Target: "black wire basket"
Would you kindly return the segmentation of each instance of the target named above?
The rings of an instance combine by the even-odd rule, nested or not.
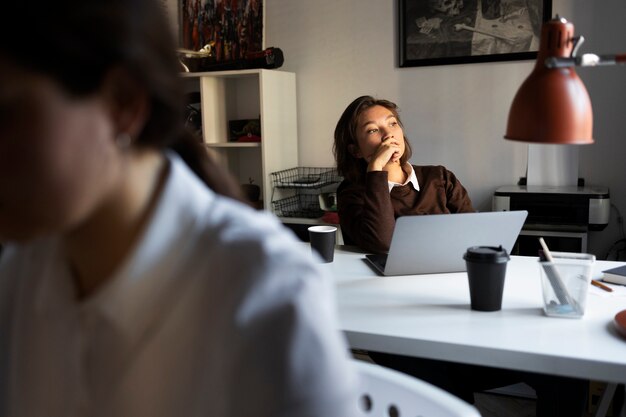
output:
[[[270,174],[272,178],[273,186],[277,188],[304,189],[315,189],[324,187],[341,181],[341,178],[338,174],[336,169],[332,167],[298,167],[276,172]]]
[[[275,215],[281,217],[319,218],[323,216],[324,212],[320,207],[318,194],[300,194],[272,202]]]

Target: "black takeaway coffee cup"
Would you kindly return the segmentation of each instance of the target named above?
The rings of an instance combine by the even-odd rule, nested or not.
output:
[[[497,247],[487,246],[476,246],[468,248],[464,256],[466,263],[470,292],[471,309],[481,311],[497,311],[501,309],[502,299],[507,263],[510,258],[505,249],[501,246]]]

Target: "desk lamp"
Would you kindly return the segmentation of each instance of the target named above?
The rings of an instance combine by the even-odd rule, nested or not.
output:
[[[593,119],[591,102],[585,86],[574,70],[575,66],[607,65],[626,62],[626,55],[600,56],[592,54],[575,55],[584,40],[582,36],[574,38],[574,25],[558,15],[554,18],[543,24],[538,55],[533,71],[524,82],[514,97],[509,114],[505,138],[511,140],[529,142],[527,177],[527,185],[554,186],[569,186],[577,184],[578,164],[578,147],[537,146],[540,145],[580,145],[593,143]]]
[[[577,50],[584,40],[583,36],[574,38],[574,25],[558,15],[555,18],[543,24],[538,55],[534,69],[519,89],[511,105],[505,139],[542,144],[590,144],[594,142],[592,135],[592,109],[589,96],[583,83],[574,70],[574,66],[584,66],[607,65],[626,62],[626,54],[600,56],[593,54],[576,55]]]
[[[534,69],[519,89],[511,105],[505,138],[512,140],[545,144],[593,144],[592,131],[592,111],[590,99],[585,86],[572,67],[556,68],[547,68],[546,59],[575,57],[576,51],[584,38],[575,38],[573,24],[558,16],[543,24],[538,55]]]

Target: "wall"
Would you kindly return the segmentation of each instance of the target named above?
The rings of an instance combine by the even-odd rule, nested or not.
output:
[[[442,164],[453,170],[466,186],[478,210],[490,210],[492,192],[500,185],[515,184],[520,176],[525,176],[527,151],[526,144],[502,140],[509,106],[515,93],[534,65],[534,61],[521,61],[406,68],[398,68],[397,43],[397,0],[265,0],[265,46],[281,47],[286,57],[282,69],[297,73],[299,132],[299,161],[303,166],[333,166],[332,135],[338,117],[349,102],[359,95],[370,94],[395,101],[400,107],[406,133],[414,149],[413,164]],[[578,71],[590,90],[596,118],[594,130],[596,144],[580,148],[580,174],[589,183],[609,186],[613,202],[626,214],[626,187],[624,181],[626,170],[622,161],[626,151],[621,120],[626,104],[626,67],[604,67]],[[553,13],[566,17],[576,25],[576,34],[583,34],[587,40],[581,52],[613,53],[626,50],[626,30],[621,21],[626,14],[626,3],[621,0],[594,2],[587,0],[553,0]],[[590,233],[590,250],[602,257],[611,244],[620,237],[613,210],[610,225],[605,231]]]

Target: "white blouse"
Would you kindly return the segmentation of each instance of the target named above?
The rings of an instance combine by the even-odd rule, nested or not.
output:
[[[334,297],[329,279],[310,259],[310,253],[295,243],[295,238],[271,214],[258,212],[209,191],[175,154],[168,153],[170,173],[154,214],[137,247],[110,280],[91,297],[81,302],[76,299],[75,288],[58,238],[48,238],[23,246],[7,245],[0,261],[0,416],[84,416],[217,416],[348,416],[354,414],[356,378],[348,361],[348,350],[339,332],[334,310]]]
[[[398,183],[390,181],[388,181],[388,186],[390,194],[392,190],[392,189],[397,186],[404,186],[410,183],[412,183],[416,191],[420,191],[420,189],[418,181],[416,176],[415,171],[412,165],[407,163],[408,164],[406,164],[410,173],[407,176],[407,180],[403,183]]]

